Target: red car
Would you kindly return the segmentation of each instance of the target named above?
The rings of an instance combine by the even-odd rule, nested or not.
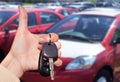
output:
[[[47,9],[52,10],[56,12],[61,14],[66,17],[67,16],[72,14],[75,13],[79,12],[80,11],[74,8],[70,8],[62,7],[47,7],[49,8],[44,8]]]
[[[69,16],[54,25],[46,31],[47,33],[52,32],[58,33],[60,38],[60,41],[62,45],[61,52],[61,56],[63,61],[63,65],[60,67],[55,67],[55,80],[51,81],[50,77],[44,77],[40,75],[37,71],[31,72],[26,72],[21,79],[25,82],[119,82],[120,80],[120,9],[102,9],[97,8],[89,10],[88,10],[75,14]]]
[[[3,58],[8,52],[10,48],[16,32],[17,26],[18,28],[19,17],[19,13],[17,9],[3,9],[5,10],[0,10],[0,60],[4,59]],[[31,32],[36,34],[41,33],[48,29],[50,26],[64,18],[65,17],[57,13],[53,12],[49,10],[32,9],[26,9],[28,14],[28,27]]]

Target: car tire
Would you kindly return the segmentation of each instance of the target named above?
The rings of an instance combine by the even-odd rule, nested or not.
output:
[[[95,78],[94,82],[113,82],[113,79],[110,73],[108,73],[110,72],[106,70],[103,70],[99,71]]]

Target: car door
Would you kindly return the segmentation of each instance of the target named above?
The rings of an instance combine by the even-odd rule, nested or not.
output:
[[[3,28],[3,30],[5,33],[3,34],[5,34],[3,43],[5,44],[1,47],[3,52],[4,52],[5,56],[7,54],[11,46],[15,36],[17,28],[18,28],[19,20],[19,16],[16,16],[13,21],[12,19],[11,21],[8,25],[7,24],[5,28]],[[30,12],[32,13],[28,13],[28,27],[29,31],[36,34],[40,33],[38,29],[39,29],[36,18],[34,12]]]
[[[119,22],[116,29],[112,38],[111,44],[114,46],[113,57],[114,61],[113,59],[114,63],[114,66],[115,78],[118,79],[120,78],[120,43],[116,44],[113,43],[115,42],[117,38],[120,38],[120,22]]]
[[[64,10],[60,10],[59,13],[66,17],[67,16],[69,15],[69,11],[66,9],[62,9]]]
[[[28,27],[29,31],[35,34],[39,34],[40,33],[39,26],[39,25],[36,14],[34,12],[30,12],[29,14],[28,12]]]
[[[53,13],[47,12],[39,12],[40,21],[40,25],[39,30],[40,28],[42,32],[45,32],[48,28],[62,19],[63,18],[61,18],[57,15]],[[43,29],[43,27],[44,27],[44,28]]]
[[[2,33],[4,33],[0,35],[2,35],[2,44],[0,44],[0,47],[3,54],[6,55],[10,49],[12,43],[14,38],[12,37],[15,36],[16,30],[18,26],[18,14],[14,15],[12,15],[14,16],[10,18],[7,22],[2,29]]]

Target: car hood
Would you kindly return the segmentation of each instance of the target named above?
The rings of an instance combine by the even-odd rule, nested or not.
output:
[[[74,41],[64,40],[60,40],[62,46],[61,49],[61,57],[68,57],[73,58],[77,57],[81,55],[92,55],[90,56],[95,55],[96,55],[106,49],[99,43],[94,43],[80,42]]]

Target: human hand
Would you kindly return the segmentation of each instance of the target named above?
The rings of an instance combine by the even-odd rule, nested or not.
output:
[[[27,14],[25,9],[21,6],[19,6],[19,10],[20,14],[19,19],[19,24],[16,35],[13,42],[12,46],[8,54],[4,60],[2,61],[1,65],[2,65],[8,69],[18,77],[21,77],[22,75],[25,71],[38,69],[38,64],[39,54],[42,48],[42,44],[45,42],[49,42],[50,37],[49,36],[48,34],[33,34],[30,32],[29,31],[27,27]],[[53,43],[54,41],[57,46],[59,52],[58,51],[58,55],[60,55],[60,51],[59,50],[61,47],[60,41],[59,43],[58,40],[58,35],[54,33],[51,33],[51,38]],[[62,64],[62,62],[59,58],[55,63],[56,66],[58,66]]]

